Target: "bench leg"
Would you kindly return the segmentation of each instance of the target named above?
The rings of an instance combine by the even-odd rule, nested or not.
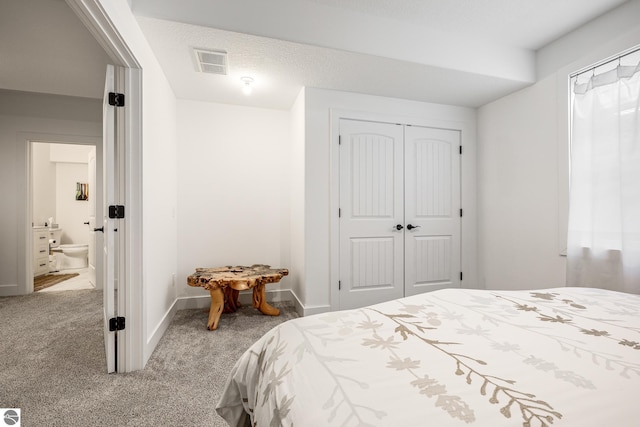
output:
[[[265,284],[260,284],[253,288],[253,306],[258,309],[262,314],[273,316],[278,316],[280,312],[277,308],[273,307],[266,302],[265,291]]]
[[[211,303],[208,320],[208,329],[213,330],[217,329],[220,316],[221,316],[224,306],[224,291],[220,288],[210,291],[211,299]]]
[[[233,289],[229,287],[224,287],[224,296],[225,300],[224,309],[223,313],[233,313],[237,311],[237,309],[241,307],[241,305],[238,299],[239,295],[239,291]]]

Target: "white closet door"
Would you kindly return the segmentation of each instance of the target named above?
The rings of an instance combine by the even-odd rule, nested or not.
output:
[[[443,288],[460,287],[460,231],[461,227],[460,214],[460,131],[411,126],[407,126],[405,132],[405,296]]]
[[[403,127],[399,125],[347,120],[342,119],[340,123],[340,283],[340,309],[354,308],[402,297],[404,278],[403,229],[398,230],[396,226],[403,226],[404,211],[403,204]]]

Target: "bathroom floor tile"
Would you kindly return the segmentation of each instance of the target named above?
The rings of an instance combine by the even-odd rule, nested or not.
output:
[[[87,267],[82,269],[69,269],[57,272],[51,274],[67,274],[76,272],[80,274],[73,278],[64,281],[60,283],[50,287],[44,289],[38,292],[54,292],[71,290],[90,289],[94,289],[94,286],[90,283],[89,278],[89,272]]]

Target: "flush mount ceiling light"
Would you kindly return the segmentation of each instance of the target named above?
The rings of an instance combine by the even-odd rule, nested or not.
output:
[[[246,76],[242,76],[244,77],[241,77],[241,80],[244,84],[243,88],[243,92],[245,95],[249,95],[252,93],[252,89],[251,84],[253,83],[254,79],[250,77]]]

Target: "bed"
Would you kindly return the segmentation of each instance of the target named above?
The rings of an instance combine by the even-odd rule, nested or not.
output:
[[[353,310],[321,314],[288,321],[271,330],[244,353],[231,372],[216,410],[232,426],[284,427],[339,426],[517,426],[532,427],[555,426],[637,426],[640,390],[640,296],[589,288],[556,288],[530,291],[496,291],[446,289]]]

